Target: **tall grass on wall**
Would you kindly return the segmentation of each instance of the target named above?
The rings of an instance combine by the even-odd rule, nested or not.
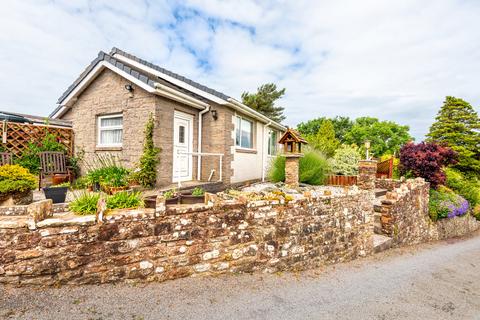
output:
[[[317,151],[307,150],[299,161],[299,176],[300,182],[313,185],[321,185],[325,183],[327,176],[330,172],[330,166],[325,156]],[[285,156],[279,155],[272,160],[269,172],[269,178],[274,182],[285,181]]]

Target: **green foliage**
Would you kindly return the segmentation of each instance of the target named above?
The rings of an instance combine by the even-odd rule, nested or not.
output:
[[[76,155],[75,156],[68,158],[68,165],[73,168],[72,169],[73,172],[76,178],[80,176],[80,162],[83,161],[85,154],[85,150],[81,149],[76,153]]]
[[[470,207],[468,201],[448,188],[441,185],[437,190],[432,189],[430,190],[429,209],[429,213],[432,220],[435,221],[446,218],[452,218],[456,216],[461,216],[465,214],[469,211]]]
[[[39,172],[40,162],[39,153],[47,151],[55,151],[66,152],[66,147],[61,143],[59,141],[55,135],[49,133],[39,142],[30,142],[27,147],[16,161],[16,164],[28,169],[31,173],[38,174]]]
[[[156,183],[157,171],[157,166],[159,163],[159,159],[158,154],[160,153],[161,149],[154,146],[153,134],[154,130],[154,119],[151,113],[147,122],[144,133],[145,134],[145,138],[143,150],[143,153],[140,159],[139,170],[132,175],[132,179],[136,180],[139,183],[144,187],[149,188],[154,187]]]
[[[379,157],[385,154],[396,154],[402,145],[413,139],[410,135],[408,126],[403,126],[391,121],[380,121],[376,118],[366,117],[357,118],[354,122],[347,117],[336,117],[332,119],[322,117],[298,124],[297,130],[306,137],[316,136],[324,122],[331,121],[333,125],[336,139],[343,144],[355,145],[359,146],[361,154],[365,154],[364,145],[366,140],[371,140],[371,152],[374,156]]]
[[[108,209],[126,209],[142,207],[145,206],[140,192],[132,192],[122,191],[124,192],[119,192],[107,198],[106,203]]]
[[[69,205],[70,210],[79,215],[84,215],[95,214],[97,209],[97,203],[100,198],[100,193],[91,193],[85,192],[79,196],[73,201]]]
[[[475,218],[480,221],[480,205],[478,205],[473,209],[473,213],[472,213]]]
[[[77,178],[72,185],[72,188],[75,189],[85,189],[89,186],[91,185],[89,180],[87,176],[84,176]]]
[[[413,140],[409,133],[409,126],[403,126],[391,121],[380,121],[376,118],[368,117],[362,117],[356,119],[350,131],[347,132],[345,136],[345,142],[349,144],[355,144],[359,146],[363,155],[365,153],[364,146],[365,141],[368,140],[371,142],[371,148],[370,150],[371,156],[379,157],[385,154],[397,154],[401,147],[408,142]]]
[[[283,114],[284,108],[279,106],[275,105],[276,100],[280,99],[285,93],[285,88],[278,90],[276,85],[272,83],[268,83],[263,85],[258,88],[256,93],[252,93],[246,92],[242,93],[242,102],[249,107],[263,114],[274,121],[278,122],[282,122],[285,118]]]
[[[171,190],[166,191],[163,193],[163,197],[164,196],[166,200],[170,199],[176,196],[176,191],[175,189],[171,189]]]
[[[309,136],[316,135],[320,129],[320,128],[325,121],[331,121],[333,125],[336,139],[343,143],[345,142],[345,137],[346,133],[350,131],[354,123],[348,117],[336,116],[335,118],[329,119],[325,117],[321,117],[304,122],[300,123],[297,127],[297,129],[301,134],[305,136]]]
[[[98,183],[102,186],[107,187],[123,187],[128,186],[128,180],[130,173],[130,171],[119,163],[114,156],[108,155],[97,155],[93,163],[87,165],[89,168],[86,177],[89,187],[97,183]]]
[[[361,156],[358,147],[354,145],[341,145],[335,152],[333,157],[331,160],[332,173],[340,175],[358,175],[358,163],[361,159]]]
[[[451,189],[458,193],[468,201],[472,207],[474,207],[480,204],[480,181],[475,177],[468,177],[458,170],[452,168],[448,168],[445,170],[446,178],[446,185]]]
[[[427,136],[430,141],[445,143],[458,153],[459,157],[459,162],[454,166],[464,172],[473,172],[480,175],[480,119],[471,105],[467,102],[461,99],[450,96],[447,96],[443,105],[437,115],[435,123],[431,126],[430,131]]]
[[[204,195],[205,192],[203,188],[199,187],[195,187],[192,192],[192,195],[195,196],[200,196]]]
[[[35,189],[37,181],[35,176],[30,173],[27,169],[22,167],[18,165],[5,165],[0,167],[0,194],[7,193],[11,193],[24,192]]]
[[[329,120],[325,120],[327,121],[323,121],[318,131],[315,135],[310,135],[305,138],[309,143],[310,147],[322,153],[328,157],[332,157],[340,144],[340,143],[336,138],[333,123]]]
[[[317,151],[309,150],[304,153],[304,157],[300,158],[299,163],[299,176],[300,182],[315,185],[322,185],[325,181],[327,175],[330,171],[330,167],[327,158]],[[277,182],[285,180],[285,156],[278,156],[273,159],[270,166],[269,175],[270,180]]]

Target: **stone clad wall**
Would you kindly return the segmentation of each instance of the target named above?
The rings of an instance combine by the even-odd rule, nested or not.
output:
[[[381,209],[382,232],[393,238],[395,245],[409,245],[427,241],[429,240],[429,230],[431,222],[428,211],[429,193],[429,184],[420,178],[413,180],[408,180],[399,187],[394,189],[386,194],[386,199],[382,200]]]
[[[232,272],[299,270],[337,262],[347,261],[372,252],[372,219],[371,192],[360,191],[354,194],[334,197],[303,198],[286,204],[274,204],[264,201],[245,203],[224,201],[221,205],[212,204],[181,212],[168,210],[160,215],[152,209],[123,212],[110,216],[104,224],[95,224],[94,217],[80,217],[76,220],[47,219],[38,224],[35,231],[24,227],[0,229],[0,283],[39,285],[98,283],[122,281],[160,281],[193,275]]]

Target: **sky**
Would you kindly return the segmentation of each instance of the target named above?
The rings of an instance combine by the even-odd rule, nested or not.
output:
[[[377,0],[312,1],[194,0],[179,1],[127,0],[108,1],[70,0],[23,0],[4,2],[0,11],[0,110],[47,116],[56,106],[57,99],[101,50],[108,52],[114,46],[239,99],[243,91],[253,92],[263,83],[274,82],[287,93],[278,104],[285,107],[286,124],[291,126],[316,117],[348,116],[352,118],[370,116],[410,126],[412,135],[421,140],[427,132],[446,95],[464,98],[479,112],[480,38],[480,1],[456,0],[389,1]]]

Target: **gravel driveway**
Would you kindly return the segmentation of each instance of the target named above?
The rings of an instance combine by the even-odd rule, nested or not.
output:
[[[231,275],[212,278],[190,278],[167,282],[135,286],[127,284],[39,289],[26,288],[20,289],[2,288],[4,292],[0,297],[0,317],[8,319],[164,319],[384,319],[480,319],[480,235],[469,239],[443,242],[393,250],[350,263],[294,274],[290,273],[269,275]]]

